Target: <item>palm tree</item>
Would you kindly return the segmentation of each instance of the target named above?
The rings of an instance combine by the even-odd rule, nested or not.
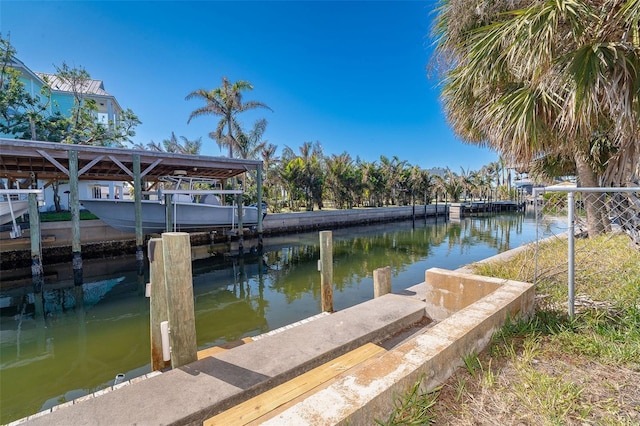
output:
[[[356,171],[352,160],[349,154],[345,152],[339,155],[334,154],[325,159],[326,169],[326,188],[332,197],[336,207],[340,209],[349,208],[353,208],[354,198],[354,190],[357,185],[356,176]]]
[[[296,201],[298,197],[303,196],[305,200],[307,210],[312,211],[315,203],[320,210],[323,207],[322,198],[324,186],[325,174],[322,165],[323,157],[322,148],[319,143],[305,142],[299,149],[301,155],[297,155],[291,148],[287,146],[283,149],[282,156],[282,166],[280,172],[280,176],[287,185],[292,201]]]
[[[621,184],[630,178],[640,158],[640,149],[637,136],[640,132],[640,37],[638,27],[640,0],[562,0],[554,2],[501,2],[485,3],[473,9],[464,1],[444,1],[439,7],[435,32],[439,57],[445,60],[444,104],[449,120],[458,134],[468,142],[493,147],[504,157],[507,163],[522,164],[549,155],[569,156],[575,163],[578,178],[581,186],[598,186],[602,182]],[[589,234],[593,236],[602,230],[598,200],[589,194],[586,198]],[[595,140],[605,137],[613,148],[595,164],[591,155]]]
[[[447,168],[444,177],[442,177],[440,182],[440,186],[445,194],[448,195],[451,202],[459,202],[462,194],[464,190],[464,186],[463,179],[451,170]]]
[[[139,149],[162,152],[178,153],[182,154],[199,155],[202,143],[200,138],[194,140],[190,140],[184,136],[180,136],[182,143],[179,141],[174,132],[172,132],[170,139],[164,139],[161,144],[151,141],[146,145],[139,143],[132,146],[136,149]]]
[[[241,80],[231,84],[227,78],[223,77],[221,86],[208,91],[204,89],[199,89],[192,92],[186,96],[186,100],[197,98],[205,101],[205,105],[193,111],[188,118],[188,123],[194,118],[206,115],[212,115],[220,117],[215,131],[208,133],[212,139],[216,140],[220,148],[224,147],[228,147],[229,151],[229,157],[233,158],[233,152],[237,149],[238,145],[237,135],[241,130],[241,126],[237,119],[238,114],[245,111],[258,108],[265,108],[270,109],[266,104],[255,101],[242,102],[242,92],[248,90],[252,90],[253,86],[249,82]]]
[[[385,179],[385,203],[388,204],[395,205],[399,204],[398,199],[402,184],[404,170],[407,164],[405,160],[400,160],[397,156],[393,156],[391,160],[384,155],[380,156],[381,169]]]
[[[280,211],[277,203],[276,192],[278,181],[277,167],[279,163],[279,157],[276,156],[277,146],[268,142],[267,144],[263,146],[260,153],[263,163],[264,178],[263,181],[263,199],[270,203],[272,209]]]
[[[361,162],[363,187],[366,192],[369,203],[376,207],[380,207],[383,205],[384,197],[384,189],[386,186],[386,177],[381,167],[375,162]]]
[[[242,129],[238,129],[237,139],[235,149],[239,157],[245,159],[257,159],[269,141],[262,140],[264,133],[266,130],[267,123],[266,119],[260,119],[255,122],[252,130],[247,135]]]

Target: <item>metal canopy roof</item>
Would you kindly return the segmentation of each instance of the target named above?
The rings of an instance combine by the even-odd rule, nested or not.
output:
[[[78,160],[79,180],[131,181],[133,177],[133,166],[134,156],[139,155],[143,180],[156,181],[160,177],[185,172],[187,176],[196,176],[220,179],[227,179],[250,170],[257,170],[262,161],[195,155],[180,154],[152,151],[33,141],[9,139],[0,139],[0,177],[17,179],[30,177],[33,172],[38,179],[51,180],[68,180],[69,151],[78,151]]]

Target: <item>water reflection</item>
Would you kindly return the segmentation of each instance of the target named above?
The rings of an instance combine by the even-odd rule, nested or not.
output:
[[[138,277],[136,258],[130,257],[112,260],[84,261],[83,286],[74,286],[71,265],[45,266],[45,282],[42,292],[36,294],[30,284],[30,270],[2,272],[0,300],[0,399],[2,403],[0,422],[5,423],[111,385],[117,373],[125,373],[127,379],[149,372],[149,304],[144,295],[145,276]],[[264,254],[250,254],[240,257],[217,255],[194,261],[192,266],[198,346],[203,348],[260,334],[313,315],[320,313],[319,241],[317,232],[264,239]],[[423,281],[424,271],[432,266],[453,269],[530,241],[536,236],[533,220],[521,214],[495,217],[468,218],[459,222],[421,223],[405,222],[334,230],[334,308],[340,310],[373,297],[372,274],[375,268],[391,266],[393,291],[397,291]]]

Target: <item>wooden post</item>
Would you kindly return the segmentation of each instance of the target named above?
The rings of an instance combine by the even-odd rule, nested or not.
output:
[[[168,320],[167,299],[163,258],[163,247],[161,238],[151,238],[148,244],[148,255],[150,263],[150,331],[151,353],[151,365],[152,371],[161,370],[170,366],[170,361],[163,361],[163,353],[160,323]]]
[[[68,151],[69,163],[69,181],[70,189],[69,200],[71,217],[72,253],[72,264],[74,280],[74,285],[82,285],[83,281],[83,266],[81,252],[80,225],[79,208],[78,170],[78,151]]]
[[[138,275],[142,275],[144,272],[144,250],[143,252],[144,237],[142,227],[142,188],[141,165],[141,159],[139,154],[133,154],[134,196],[135,224],[136,242],[136,256]]]
[[[238,217],[238,248],[239,254],[243,253],[244,244],[243,233],[243,199],[242,194],[237,194],[236,198]]]
[[[174,230],[173,209],[172,200],[173,194],[164,194],[165,208],[165,232],[171,232]]]
[[[257,197],[257,212],[258,216],[257,221],[258,243],[258,253],[262,253],[263,249],[263,222],[262,189],[262,164],[257,165],[256,175]]]
[[[374,297],[375,298],[382,296],[391,292],[391,267],[387,265],[387,267],[375,269],[373,273]]]
[[[39,216],[37,194],[33,193],[28,194],[29,204],[30,237],[31,257],[31,268],[34,293],[38,293],[42,291],[43,275],[41,241],[40,221]]]
[[[168,232],[162,234],[163,257],[165,282],[169,325],[170,330],[171,362],[172,368],[183,366],[197,360],[197,349],[191,259],[191,252],[189,234],[184,232]]]
[[[323,312],[333,312],[333,295],[332,291],[333,281],[333,260],[332,237],[332,231],[320,231],[320,254],[321,276],[321,306]]]

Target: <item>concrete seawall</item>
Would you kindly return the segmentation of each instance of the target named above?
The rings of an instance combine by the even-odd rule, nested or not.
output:
[[[265,234],[275,234],[279,233],[307,231],[338,227],[405,220],[409,220],[413,218],[420,219],[427,217],[445,216],[448,211],[448,206],[440,204],[441,205],[416,205],[414,209],[410,206],[339,210],[271,214],[266,216],[263,223]]]
[[[440,216],[447,217],[448,205],[439,205],[390,207],[340,210],[329,210],[306,212],[268,214],[263,223],[264,235],[273,235],[334,228],[375,223],[380,223]],[[82,256],[86,259],[135,253],[135,235],[121,232],[110,227],[100,220],[85,220],[80,222],[81,228]],[[70,262],[72,257],[71,242],[71,222],[46,222],[41,225],[43,263],[48,264]],[[9,239],[8,232],[0,232],[0,270],[4,270],[31,266],[29,232],[25,229],[23,238]],[[223,233],[197,232],[191,234],[191,245],[195,246],[226,242],[228,237]],[[255,236],[255,231],[249,230],[247,237]]]

